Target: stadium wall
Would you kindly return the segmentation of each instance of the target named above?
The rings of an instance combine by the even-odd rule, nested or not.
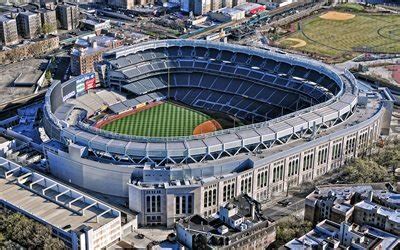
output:
[[[310,181],[324,174],[328,171],[343,165],[346,160],[357,156],[362,153],[380,137],[381,121],[384,116],[385,108],[380,108],[378,112],[368,119],[356,125],[310,142],[306,142],[297,146],[276,154],[256,160],[247,156],[242,155],[226,159],[221,163],[205,164],[194,165],[187,168],[175,166],[166,172],[164,179],[154,179],[157,174],[158,169],[150,169],[145,173],[143,166],[139,168],[134,165],[121,165],[106,163],[85,159],[85,147],[70,144],[68,153],[60,150],[56,153],[47,150],[48,158],[51,172],[57,177],[87,189],[106,194],[123,197],[129,197],[130,209],[139,212],[138,223],[142,225],[162,224],[163,225],[172,226],[176,219],[187,215],[184,214],[175,214],[175,197],[185,197],[189,195],[193,196],[193,212],[209,215],[217,211],[218,205],[222,203],[224,186],[231,183],[235,183],[235,195],[241,193],[241,181],[249,178],[253,181],[250,194],[253,198],[263,201],[287,190],[288,185],[295,186],[304,182]],[[194,180],[196,176],[204,175],[201,181],[177,186],[166,185],[139,184],[131,182],[131,178],[136,179],[144,178],[146,174],[148,181],[153,178],[153,183],[168,183],[174,180],[183,180],[188,178]],[[147,195],[155,193],[160,196],[162,207],[160,212],[148,212],[145,201]],[[215,205],[204,207],[204,193],[208,190],[216,190],[217,195]],[[288,177],[289,165],[293,156],[297,156],[299,160],[299,173]],[[275,164],[283,164],[284,172],[283,180],[274,181],[272,175]],[[317,154],[322,146],[328,148],[327,162],[321,165],[317,163]],[[257,175],[262,171],[266,171],[268,180],[267,185],[261,188],[257,187]],[[311,169],[303,170],[304,158],[307,154],[314,154]],[[334,160],[331,159],[334,145],[341,143],[341,156]],[[360,147],[360,135],[367,133],[368,143]],[[347,143],[355,137],[354,150],[346,152]]]
[[[67,152],[60,150],[56,151],[52,150],[47,150],[46,153],[51,173],[58,178],[83,188],[97,192],[115,196],[124,197],[128,197],[128,190],[127,183],[129,182],[132,175],[137,175],[141,174],[141,170],[132,165],[117,165],[109,163],[104,163],[83,158],[85,151],[83,147],[76,145],[70,145]]]

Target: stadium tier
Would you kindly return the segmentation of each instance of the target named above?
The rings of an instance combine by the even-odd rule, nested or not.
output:
[[[54,83],[47,92],[45,100],[45,130],[53,142],[45,147],[50,169],[54,175],[88,189],[101,193],[129,198],[129,207],[139,213],[141,225],[161,224],[171,226],[177,219],[195,213],[210,215],[217,211],[218,205],[244,192],[259,200],[265,200],[303,182],[310,181],[332,169],[340,167],[348,158],[356,157],[375,141],[387,127],[387,115],[391,110],[389,94],[384,90],[371,93],[360,92],[356,80],[349,71],[339,71],[316,61],[278,51],[257,49],[235,45],[196,40],[164,40],[149,42],[108,52],[104,57],[105,74],[102,87],[91,89],[80,86],[86,75],[61,83]],[[160,137],[158,133],[145,132],[154,136],[141,136],[118,133],[114,127],[108,131],[99,126],[141,112],[167,100],[183,104],[196,109],[222,113],[249,122],[245,125],[196,135]],[[128,119],[128,122],[141,123],[140,119]],[[146,126],[135,124],[135,131]],[[175,119],[179,116],[165,117],[165,119]],[[227,187],[234,192],[226,193]]]

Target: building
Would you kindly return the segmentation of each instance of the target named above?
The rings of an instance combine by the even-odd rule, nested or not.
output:
[[[71,73],[74,75],[79,75],[87,73],[94,72],[95,63],[102,61],[102,55],[105,50],[105,48],[97,45],[97,41],[91,41],[85,46],[77,46],[73,48],[70,55],[71,65]]]
[[[63,240],[68,248],[77,249],[100,249],[119,239],[122,233],[121,226],[121,216],[120,212],[103,203],[43,175],[33,172],[3,158],[0,158],[0,206],[18,212],[51,228],[54,236]]]
[[[53,10],[55,9],[57,4],[56,4],[57,2],[53,0],[39,0],[39,4],[41,8],[44,8]]]
[[[63,4],[59,4],[56,9],[58,24],[59,24],[59,28],[63,29],[68,30],[76,29],[78,27],[79,23],[79,8],[78,6],[74,4],[65,3]]]
[[[42,56],[47,53],[58,48],[59,48],[59,36],[50,35],[47,37],[34,39],[30,41],[25,43],[12,46],[9,48],[0,51],[0,64],[4,64],[16,62],[24,59],[33,57],[38,56]]]
[[[107,4],[111,6],[116,8],[127,9],[133,9],[138,6],[152,5],[154,4],[154,0],[107,0]]]
[[[194,0],[193,10],[193,14],[196,15],[203,15],[207,13],[212,10],[212,0]]]
[[[279,2],[273,2],[269,0],[257,0],[256,2],[259,4],[265,5],[266,9],[269,10],[273,10],[279,7]]]
[[[27,39],[31,39],[35,38],[39,35],[41,34],[41,23],[40,14],[31,12],[29,11],[23,11],[25,12],[20,12],[17,16],[17,22],[18,34],[22,37]]]
[[[71,71],[73,75],[79,75],[94,72],[95,63],[102,61],[102,54],[106,51],[115,48],[119,47],[123,44],[123,40],[107,36],[99,36],[91,35],[86,37],[78,39],[75,43],[70,55],[71,59]]]
[[[319,187],[312,193],[307,196],[305,202],[305,219],[310,221],[316,224],[322,220],[327,219],[337,223],[346,222],[354,222],[360,225],[367,224],[389,232],[399,232],[400,215],[395,211],[398,205],[398,201],[396,198],[400,195],[389,191],[380,189],[382,185],[379,185],[377,189],[370,185],[360,185],[356,186],[346,185],[339,185],[337,186],[329,186]]]
[[[353,211],[353,206],[356,202],[361,200],[361,194],[367,194],[373,190],[372,186],[368,185],[352,186],[338,186],[317,187],[315,191],[307,196],[305,200],[305,219],[310,221],[316,224],[322,220],[327,219],[340,224],[343,221],[348,222],[351,218]]]
[[[136,0],[109,0],[107,1],[108,5],[118,8],[127,9],[133,9],[135,5]]]
[[[183,0],[176,2],[170,1],[168,2],[175,4],[179,4],[180,8],[181,11],[187,13],[189,13],[194,10],[194,1],[190,0]]]
[[[0,42],[4,45],[6,46],[15,44],[19,42],[18,36],[17,23],[16,19],[11,17],[11,14],[10,16],[6,15],[1,15],[0,18]]]
[[[223,0],[223,7],[226,8],[230,8],[234,7],[233,0]]]
[[[232,7],[233,7],[247,3],[246,2],[246,0],[232,0]]]
[[[356,223],[360,225],[369,225],[394,234],[396,235],[400,235],[400,211],[384,207],[374,203],[368,200],[364,200],[354,205],[353,220]]]
[[[246,16],[251,16],[263,11],[266,9],[264,5],[262,5],[255,3],[247,2],[249,3],[240,4],[242,5],[238,5],[234,8],[245,11]]]
[[[187,12],[193,11],[194,16],[195,15],[204,15],[210,12],[211,11],[217,11],[221,9],[222,8],[231,8],[241,4],[243,4],[247,2],[244,0],[193,0],[195,1],[188,0],[184,0],[181,2],[181,6],[183,6],[184,11]]]
[[[43,33],[50,34],[57,33],[57,23],[56,10],[48,9],[39,9],[36,11],[40,14],[42,31]]]
[[[211,0],[211,10],[217,10],[222,8],[224,3],[224,0]]]
[[[394,234],[400,234],[400,212],[388,207],[395,207],[399,204],[397,200],[398,194],[385,190],[376,190],[370,185],[362,186],[329,186],[318,188],[312,193],[306,197],[305,206],[305,219],[310,221],[316,224],[321,221],[327,219],[337,223],[346,222],[353,222],[359,225],[369,225]]]
[[[220,22],[227,22],[240,20],[245,18],[245,11],[239,9],[233,8],[222,8],[222,9],[215,11],[209,13],[210,18],[211,18]]]
[[[110,20],[98,21],[87,19],[83,19],[81,20],[80,21],[80,26],[82,29],[94,31],[98,34],[102,31],[100,30],[106,30],[110,28],[111,27],[110,22]]]
[[[385,190],[374,190],[373,195],[373,200],[374,202],[383,206],[386,207],[396,210],[396,209],[400,209],[400,195],[399,193],[395,193]],[[400,190],[399,186],[398,188],[397,186],[397,190]]]
[[[207,18],[209,17],[205,16],[196,16],[198,17],[189,18],[187,21],[188,24],[191,25],[198,25],[202,24],[207,21]]]
[[[245,194],[232,201],[222,204],[216,217],[203,217],[199,215],[194,215],[180,220],[176,225],[177,238],[180,243],[189,248],[196,249],[196,239],[200,234],[207,239],[208,244],[211,248],[215,247],[219,249],[264,249],[274,242],[276,237],[275,224],[269,221],[260,213],[259,208],[260,204]]]
[[[367,225],[361,226],[354,224],[350,224],[346,222],[337,223],[327,220],[325,220],[317,224],[315,228],[306,234],[285,244],[285,248],[294,250],[303,249],[324,249],[328,250],[341,249],[386,249],[384,250],[397,249],[400,247],[400,238],[395,235]]]

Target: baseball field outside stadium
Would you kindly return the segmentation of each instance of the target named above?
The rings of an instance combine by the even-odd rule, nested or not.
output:
[[[201,112],[170,102],[164,102],[153,107],[129,115],[119,119],[114,120],[101,127],[101,129],[116,133],[136,136],[157,137],[189,136],[195,134],[199,134],[216,131],[222,128],[217,121],[216,121],[210,116]]]
[[[301,21],[298,25],[299,30],[279,40],[278,43],[282,46],[305,52],[314,53],[321,55],[334,57],[347,53],[367,52],[384,53],[397,53],[400,49],[400,15],[390,15],[352,12],[352,13],[332,11]]]

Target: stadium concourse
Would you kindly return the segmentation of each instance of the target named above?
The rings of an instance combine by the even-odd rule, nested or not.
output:
[[[103,73],[99,72],[101,83],[93,87],[91,76],[85,75],[62,83],[53,83],[45,96],[44,117],[44,128],[51,141],[43,145],[50,172],[57,177],[89,190],[109,195],[129,198],[129,208],[139,213],[139,224],[173,226],[175,221],[192,214],[213,215],[220,205],[237,196],[245,193],[260,201],[268,199],[292,186],[312,180],[333,169],[341,167],[347,159],[359,156],[383,134],[388,132],[393,99],[386,89],[366,93],[358,89],[357,81],[349,71],[339,71],[316,61],[275,50],[264,50],[228,44],[196,40],[162,40],[148,42],[112,51],[104,55]],[[222,114],[248,123],[212,132],[191,135],[194,124],[188,125],[186,132],[177,136],[173,133],[152,133],[149,124],[144,135],[141,128],[127,134],[119,134],[120,130],[107,131],[97,124],[111,119],[113,123],[123,123],[126,118],[132,119],[133,128],[143,122],[141,115],[164,106],[154,105],[167,100],[194,110]],[[166,117],[161,119],[180,123],[179,117]],[[209,117],[201,117],[195,123],[204,122]]]

